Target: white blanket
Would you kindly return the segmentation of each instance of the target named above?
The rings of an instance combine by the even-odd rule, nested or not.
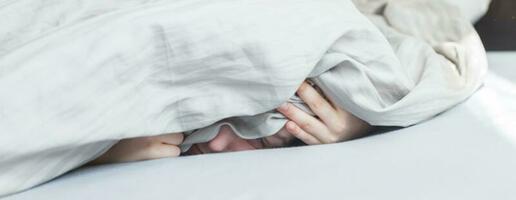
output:
[[[191,144],[211,139],[221,123],[230,123],[241,137],[255,138],[274,134],[285,122],[277,113],[268,112],[290,98],[303,80],[309,76],[331,98],[347,110],[374,125],[407,126],[423,121],[453,106],[473,93],[481,83],[487,67],[484,51],[476,33],[467,20],[451,6],[441,1],[356,1],[361,14],[349,0],[260,0],[128,1],[32,0],[0,1],[0,95],[0,128],[2,132],[0,144],[0,196],[25,189],[58,176],[98,156],[119,139],[200,129],[188,138]]]

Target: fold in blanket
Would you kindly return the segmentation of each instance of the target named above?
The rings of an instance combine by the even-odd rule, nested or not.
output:
[[[368,1],[330,0],[232,0],[210,1],[206,0],[180,1],[117,0],[113,1],[47,0],[0,1],[0,95],[0,128],[2,132],[0,144],[0,196],[26,189],[58,176],[95,158],[120,139],[174,132],[190,132],[184,145],[208,141],[216,135],[221,124],[229,124],[242,138],[258,138],[272,135],[284,125],[285,118],[272,110],[285,101],[293,101],[304,107],[293,95],[304,79],[309,78],[320,87],[325,94],[343,108],[373,125],[408,126],[426,120],[464,100],[480,86],[487,67],[485,53],[479,38],[469,22],[452,6],[438,0]]]
[[[487,62],[485,52],[480,39],[467,18],[463,17],[457,8],[443,1],[417,1],[355,0],[355,4],[373,23],[382,33],[390,44],[387,50],[384,41],[378,40],[368,32],[356,32],[352,30],[336,40],[321,59],[308,77],[320,87],[324,93],[338,105],[371,124],[379,126],[409,126],[430,118],[448,109],[472,94],[480,85],[487,71]],[[249,117],[237,117],[225,119],[220,122],[192,133],[183,143],[183,150],[187,150],[192,144],[211,141],[217,134],[221,125],[228,125],[242,138],[253,139],[272,135],[280,130],[287,121],[281,114],[272,111]],[[310,109],[294,95],[289,101],[304,110]]]

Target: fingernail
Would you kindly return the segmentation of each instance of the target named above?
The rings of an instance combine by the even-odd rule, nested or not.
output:
[[[281,104],[278,108],[279,110],[286,111],[288,107],[288,104],[286,103]]]

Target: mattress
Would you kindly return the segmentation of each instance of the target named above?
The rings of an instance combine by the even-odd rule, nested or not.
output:
[[[488,54],[491,70],[484,86],[473,96],[451,110],[423,123],[407,128],[391,131],[352,141],[336,144],[298,147],[203,155],[131,163],[86,167],[73,171],[57,179],[24,192],[4,198],[9,200],[22,199],[77,199],[241,199],[424,199],[499,199],[516,198],[516,124],[516,64],[516,52],[502,53],[492,52]]]

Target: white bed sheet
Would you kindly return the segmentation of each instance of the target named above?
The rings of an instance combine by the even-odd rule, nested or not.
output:
[[[490,66],[492,70],[484,87],[472,97],[452,110],[424,123],[408,128],[339,144],[194,156],[134,163],[82,168],[55,180],[27,191],[5,198],[10,200],[19,199],[77,199],[125,199],[312,199],[505,199],[516,198],[516,128],[514,124],[516,120],[516,52],[510,53],[489,53]]]

